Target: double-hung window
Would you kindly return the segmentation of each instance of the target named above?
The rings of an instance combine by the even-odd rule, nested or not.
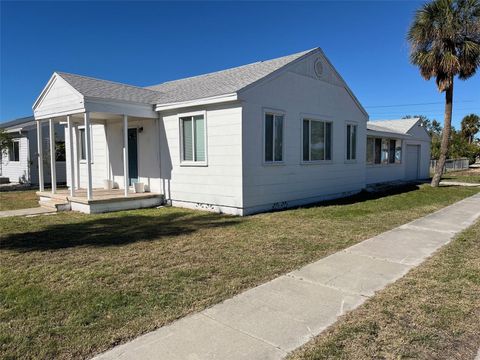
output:
[[[202,113],[201,115],[186,116],[180,117],[180,121],[182,141],[182,162],[187,163],[195,163],[202,164],[206,163],[206,142],[205,121],[205,117]]]
[[[265,113],[264,136],[265,134],[264,143],[264,161],[267,163],[283,162],[283,137],[284,115],[282,114],[269,113]]]
[[[303,119],[303,158],[302,156],[303,162],[331,160],[332,156],[332,123],[323,121],[308,119]]]
[[[12,141],[9,147],[8,152],[9,157],[9,161],[16,162],[20,161],[19,156],[19,152],[20,144],[19,140],[12,140]]]
[[[349,124],[347,124],[346,129],[346,139],[347,137],[346,146],[347,146],[346,153],[346,160],[356,160],[356,156],[357,136],[357,125]]]

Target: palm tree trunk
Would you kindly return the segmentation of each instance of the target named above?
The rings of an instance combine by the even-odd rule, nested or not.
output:
[[[449,144],[451,131],[451,124],[453,104],[453,79],[451,80],[451,86],[446,89],[445,94],[445,99],[446,101],[445,106],[444,121],[444,125],[441,144],[440,151],[440,155],[436,165],[435,172],[431,184],[432,187],[438,187],[439,185],[445,164],[447,153],[449,148]]]

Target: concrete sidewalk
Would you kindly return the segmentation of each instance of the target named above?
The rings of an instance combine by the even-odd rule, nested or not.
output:
[[[475,187],[480,186],[480,183],[471,183],[455,181],[440,181],[440,185],[447,186],[460,186]]]
[[[12,210],[0,211],[0,218],[6,217],[19,216],[32,216],[44,214],[54,213],[57,211],[53,209],[49,209],[41,207],[35,207],[37,208],[32,208],[22,209]]]
[[[340,315],[357,307],[379,290],[398,279],[452,239],[456,234],[474,223],[480,216],[480,193],[434,213],[374,237],[245,292],[199,313],[186,317],[100,355],[94,359],[196,359],[280,359],[318,334],[335,322]]]

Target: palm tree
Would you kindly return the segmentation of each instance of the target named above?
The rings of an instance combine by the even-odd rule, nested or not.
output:
[[[475,114],[471,114],[464,117],[461,122],[461,132],[463,137],[471,144],[473,141],[475,136],[480,130],[480,116],[479,116]]]
[[[423,5],[416,13],[412,24],[409,30],[407,38],[411,46],[410,60],[413,64],[418,66],[422,77],[428,80],[434,77],[439,91],[445,93],[444,128],[441,144],[440,155],[431,184],[434,188],[439,185],[447,154],[451,130],[451,125],[453,98],[453,88],[455,75],[464,80],[474,75],[480,64],[480,0],[435,0]]]

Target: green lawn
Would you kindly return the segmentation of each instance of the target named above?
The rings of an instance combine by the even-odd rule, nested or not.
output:
[[[470,183],[480,183],[480,168],[475,168],[477,169],[471,169],[463,171],[448,172],[442,176],[442,180],[451,181],[465,182]]]
[[[176,208],[148,209],[97,215],[67,213],[31,218],[19,217],[0,220],[1,247],[0,252],[0,358],[85,358],[186,315],[204,308],[305,264],[350,246],[360,241],[431,212],[480,191],[474,188],[411,186],[398,189],[396,194],[364,195],[311,207],[241,218]]]
[[[35,194],[37,190],[25,190],[23,191],[4,191],[0,192],[0,211],[8,210],[12,210],[37,207],[39,206],[39,198]]]
[[[344,316],[324,333],[290,356],[289,360],[340,359],[474,359],[480,344],[480,220],[427,261],[353,311]]]

